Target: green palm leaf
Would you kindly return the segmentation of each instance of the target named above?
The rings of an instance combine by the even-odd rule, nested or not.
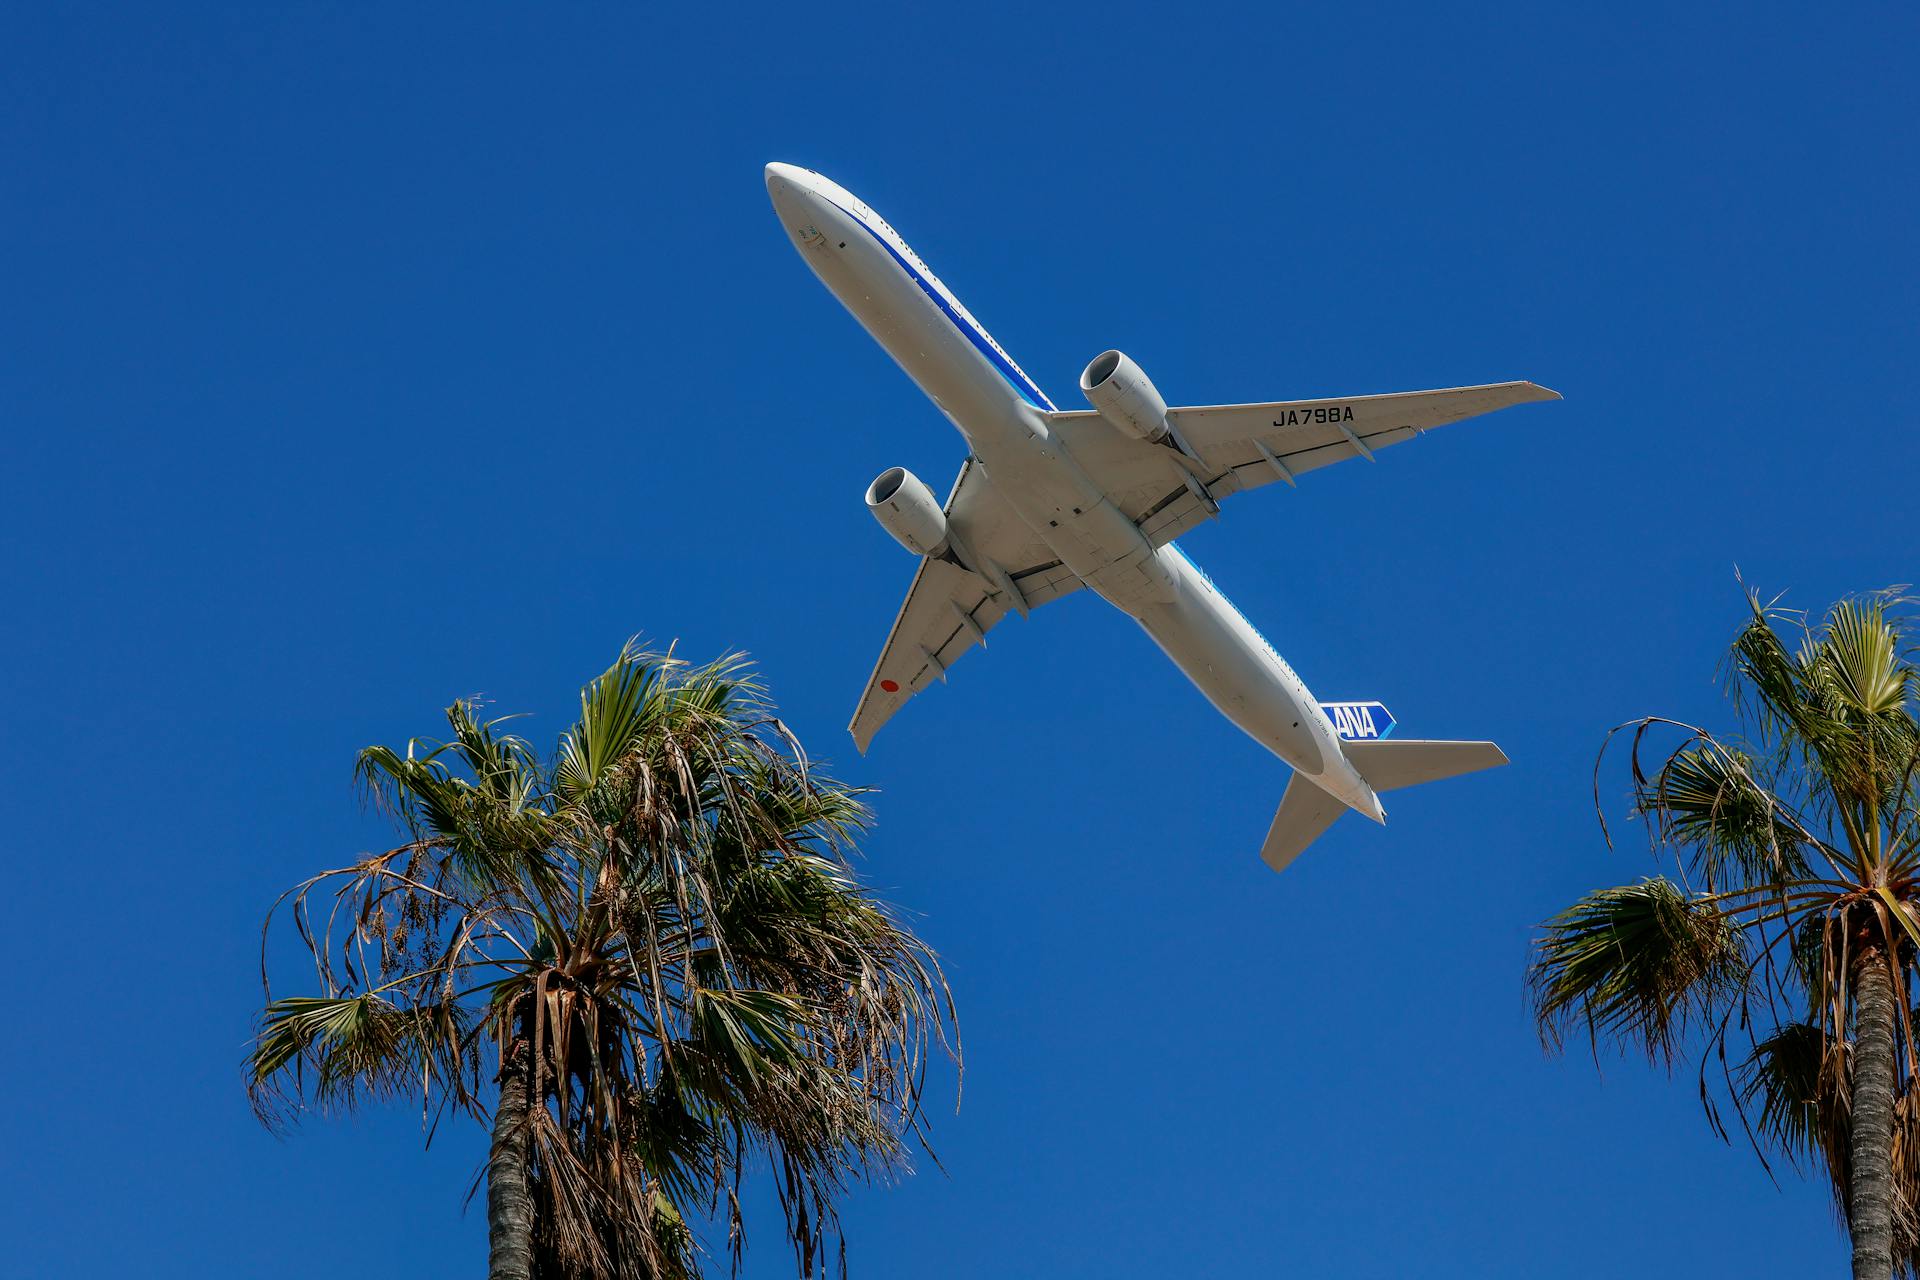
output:
[[[1899,658],[1899,634],[1889,619],[1885,600],[1860,601],[1849,599],[1837,602],[1826,618],[1824,635],[1818,649],[1821,670],[1830,677],[1832,690],[1845,710],[1858,716],[1877,717],[1899,711],[1911,696],[1914,669]]]
[[[1665,825],[1669,840],[1695,853],[1694,866],[1710,885],[1780,884],[1810,875],[1808,843],[1800,823],[1754,777],[1755,762],[1746,753],[1725,751],[1717,746],[1686,747],[1669,758],[1642,793],[1640,808]]]
[[[581,802],[606,780],[609,771],[631,751],[650,722],[658,718],[670,696],[661,683],[664,660],[643,652],[630,640],[612,665],[582,690],[580,719],[561,738],[559,762],[555,770],[555,791],[565,802]]]
[[[1614,1037],[1640,1046],[1650,1057],[1671,1062],[1690,1023],[1741,991],[1746,983],[1746,945],[1740,929],[1709,903],[1691,898],[1670,881],[1658,877],[1634,885],[1596,891],[1548,922],[1528,977],[1538,1020],[1552,1043],[1558,1044],[1567,1030],[1580,1026],[1595,1040]]]

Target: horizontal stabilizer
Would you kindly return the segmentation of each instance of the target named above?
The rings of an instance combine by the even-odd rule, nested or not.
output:
[[[1289,783],[1271,825],[1261,852],[1262,859],[1276,872],[1283,870],[1331,825],[1347,807],[1343,802],[1296,772]]]
[[[1507,764],[1509,760],[1497,745],[1488,741],[1377,740],[1342,742],[1342,750],[1374,792],[1386,792],[1426,782],[1440,780]],[[1262,846],[1261,857],[1274,871],[1282,871],[1348,808],[1347,804],[1296,772],[1290,781]]]
[[[1509,760],[1496,744],[1486,741],[1405,740],[1343,742],[1343,750],[1356,769],[1377,793],[1452,777],[1507,764]]]

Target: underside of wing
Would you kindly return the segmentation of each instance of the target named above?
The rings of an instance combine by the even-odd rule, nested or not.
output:
[[[945,681],[947,671],[1010,610],[1027,610],[1069,594],[1083,585],[1006,505],[975,459],[966,461],[945,506],[954,544],[949,556],[922,559],[848,727],[863,754],[879,729],[915,694],[936,681]]]
[[[1557,393],[1527,381],[1458,388],[1331,399],[1175,408],[1166,411],[1172,430],[1168,440],[1156,444],[1120,433],[1092,410],[1050,414],[1049,423],[1076,460],[1156,546],[1169,542],[1214,514],[1222,498],[1279,481],[1293,484],[1299,475],[1336,462],[1367,457],[1430,429],[1520,404],[1560,398]]]

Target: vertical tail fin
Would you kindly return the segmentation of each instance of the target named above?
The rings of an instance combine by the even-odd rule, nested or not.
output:
[[[1273,871],[1282,871],[1333,823],[1347,807],[1343,802],[1296,772],[1290,781],[1270,827],[1261,851],[1262,858]]]

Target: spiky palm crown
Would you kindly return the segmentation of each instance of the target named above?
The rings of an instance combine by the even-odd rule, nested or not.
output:
[[[1728,686],[1744,733],[1723,737],[1696,726],[1650,717],[1613,731],[1627,736],[1634,811],[1646,824],[1653,855],[1673,872],[1590,894],[1546,923],[1528,974],[1542,1037],[1556,1049],[1570,1033],[1639,1049],[1663,1064],[1696,1053],[1710,1121],[1724,1137],[1726,1102],[1764,1161],[1769,1152],[1827,1170],[1843,1213],[1848,1202],[1851,988],[1857,962],[1884,966],[1896,996],[1895,1173],[1904,1204],[1896,1206],[1896,1236],[1910,1270],[1920,1253],[1920,1106],[1911,978],[1920,935],[1920,818],[1914,786],[1920,751],[1908,600],[1888,592],[1841,600],[1817,620],[1749,598],[1751,613],[1727,657]]]
[[[856,792],[816,771],[736,656],[696,668],[630,646],[582,694],[581,714],[548,764],[466,700],[449,707],[450,739],[362,751],[356,776],[406,830],[402,845],[295,885],[267,920],[288,919],[313,960],[319,995],[268,998],[248,1069],[260,1115],[277,1124],[311,1104],[330,1111],[401,1096],[416,1097],[431,1125],[447,1112],[485,1119],[501,1063],[523,1066],[531,1081],[530,1146],[539,1272],[558,1276],[697,1276],[703,1259],[695,1224],[723,1223],[736,1267],[743,1234],[739,1182],[758,1162],[771,1169],[799,1270],[823,1264],[837,1230],[836,1205],[849,1182],[902,1169],[907,1137],[917,1134],[929,1050],[949,1044],[953,1010],[934,955],[853,879],[844,859],[867,818]]]

